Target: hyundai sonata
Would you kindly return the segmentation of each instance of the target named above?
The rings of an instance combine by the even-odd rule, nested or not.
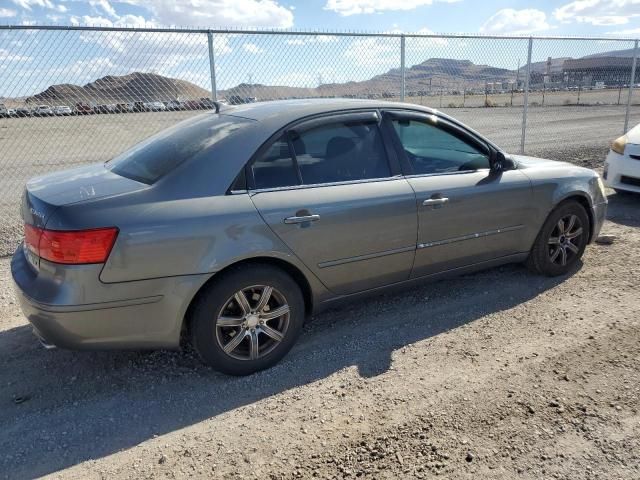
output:
[[[26,238],[12,259],[12,271],[23,311],[45,345],[79,349],[118,348],[175,348],[188,339],[205,362],[224,372],[239,375],[270,367],[292,348],[307,316],[329,305],[394,286],[516,262],[525,262],[533,271],[547,275],[563,275],[576,264],[603,224],[607,202],[599,175],[571,164],[507,154],[476,132],[438,111],[406,104],[350,100],[299,100],[257,103],[233,107],[217,105],[216,110],[192,118],[158,134],[105,163],[42,176],[28,182],[21,206]]]

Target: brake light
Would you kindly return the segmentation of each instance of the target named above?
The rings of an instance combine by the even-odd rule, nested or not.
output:
[[[25,224],[25,244],[28,249],[43,259],[58,263],[69,264],[81,264],[104,263],[108,258],[118,233],[118,229],[114,227],[75,231],[67,231],[47,230]]]
[[[34,254],[39,255],[39,243],[42,230],[38,228],[31,225],[25,224],[24,227],[24,242],[26,247]]]

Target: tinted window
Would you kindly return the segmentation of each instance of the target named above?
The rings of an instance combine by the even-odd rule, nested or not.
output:
[[[274,142],[264,154],[254,162],[252,166],[255,185],[256,189],[281,187],[295,185],[299,184],[297,173],[295,166],[287,141],[283,138]]]
[[[489,168],[489,153],[488,149],[465,142],[456,136],[432,124],[413,120],[393,120],[394,127],[410,162],[416,174],[427,174],[462,171],[471,171],[480,169]]]
[[[251,123],[248,119],[221,115],[210,114],[196,117],[157,134],[142,142],[107,163],[114,173],[145,183],[151,184],[187,160],[201,153],[206,153],[209,148],[234,132]]]
[[[389,177],[390,171],[388,162],[378,126],[374,123],[334,123],[309,130],[293,136],[293,145],[298,165],[304,184],[314,184]]]

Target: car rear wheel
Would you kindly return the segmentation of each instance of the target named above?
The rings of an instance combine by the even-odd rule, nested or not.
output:
[[[305,313],[303,295],[297,283],[286,273],[280,269],[269,265],[245,265],[222,274],[197,300],[192,312],[191,323],[191,342],[203,361],[217,370],[232,375],[247,375],[272,366],[288,353],[301,332]]]
[[[589,218],[583,206],[575,201],[567,201],[556,208],[549,216],[543,226],[527,259],[527,265],[532,272],[548,276],[566,275],[582,256],[587,245],[590,231]]]

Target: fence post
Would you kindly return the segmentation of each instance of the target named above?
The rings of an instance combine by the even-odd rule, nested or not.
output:
[[[526,129],[528,108],[528,102],[530,79],[530,74],[532,55],[532,51],[533,39],[531,36],[529,39],[528,47],[527,64],[525,81],[524,100],[522,123],[521,145],[520,149],[520,153],[523,154],[525,150],[526,133]]]
[[[634,51],[632,65],[631,76],[629,86],[624,126],[623,134],[628,131],[628,127],[630,112],[632,97],[633,90],[635,81],[635,76],[637,59],[638,47],[638,40],[635,40],[634,47]]]
[[[400,43],[401,49],[401,87],[400,98],[401,102],[405,102],[405,90],[406,86],[405,75],[405,36],[401,34],[401,45]]]
[[[213,34],[210,30],[207,34],[208,40],[209,59],[210,71],[211,84],[212,100],[217,102],[217,91],[216,82],[215,63],[214,48],[213,39]]]

